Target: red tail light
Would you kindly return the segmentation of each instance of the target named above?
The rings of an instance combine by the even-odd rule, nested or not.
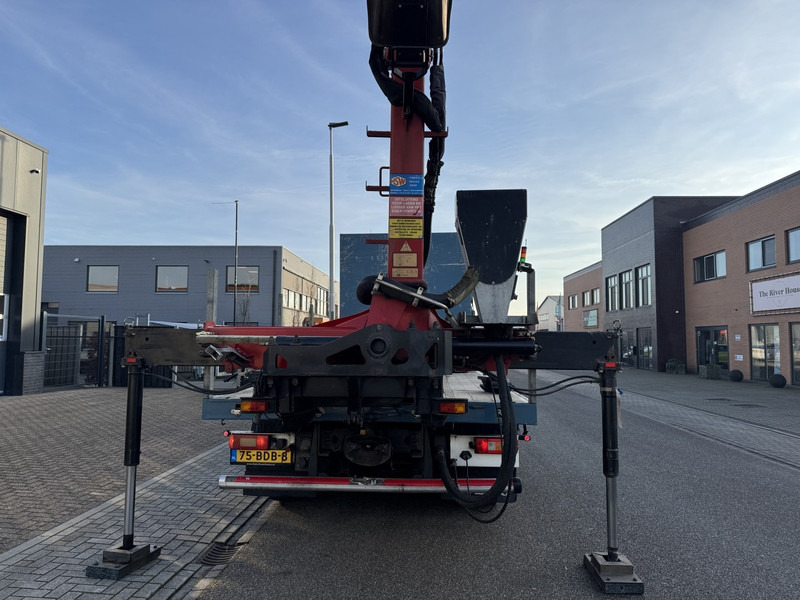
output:
[[[270,435],[261,434],[239,433],[229,432],[228,437],[229,449],[256,450],[269,450]]]
[[[248,413],[258,413],[267,412],[268,406],[267,401],[246,400],[242,400],[239,406],[241,412]]]
[[[474,447],[476,454],[502,454],[502,438],[474,438]]]
[[[466,401],[444,401],[439,403],[439,412],[445,414],[464,414],[467,412],[467,408]]]

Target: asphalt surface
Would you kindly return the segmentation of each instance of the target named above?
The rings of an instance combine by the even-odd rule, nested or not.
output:
[[[0,598],[258,598],[268,589],[284,598],[437,597],[454,595],[558,598],[597,597],[580,563],[583,553],[605,550],[604,480],[601,473],[598,391],[588,384],[539,401],[540,421],[521,456],[525,492],[497,523],[486,526],[472,521],[460,509],[434,498],[409,496],[345,495],[281,505],[254,501],[215,487],[218,474],[231,472],[220,445],[224,424],[200,421],[199,396],[178,390],[145,390],[143,448],[136,522],[137,542],[164,545],[161,558],[119,582],[88,580],[83,572],[109,544],[119,543],[122,527],[124,388],[66,390],[0,400]],[[800,573],[795,559],[800,532],[796,517],[800,455],[800,387],[777,389],[761,384],[626,370],[619,377],[622,399],[620,502],[620,549],[631,558],[650,598],[793,598]],[[236,555],[212,567],[197,562],[212,542],[235,542]],[[541,372],[541,381],[554,381],[560,374]]]
[[[540,422],[533,433],[534,441],[521,447],[521,473],[526,491],[498,522],[487,526],[473,521],[460,509],[436,498],[339,495],[282,504],[200,598],[207,600],[259,597],[265,587],[284,598],[397,598],[488,597],[565,599],[605,597],[594,587],[582,565],[583,554],[606,549],[605,481],[601,471],[599,396],[596,386],[583,385],[539,401]],[[794,558],[800,534],[795,499],[800,491],[797,468],[783,459],[800,454],[800,434],[790,431],[800,408],[800,390],[718,381],[698,381],[696,377],[627,372],[621,375],[623,428],[620,432],[619,525],[620,546],[645,582],[645,597],[663,599],[796,599],[800,570]],[[539,373],[542,382],[556,381],[558,373]],[[746,447],[758,438],[765,445],[758,452]],[[737,438],[741,429],[750,431],[750,441]]]

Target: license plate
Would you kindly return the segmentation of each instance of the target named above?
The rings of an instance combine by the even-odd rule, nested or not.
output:
[[[291,450],[231,450],[230,460],[231,464],[288,464],[292,462],[292,454]]]

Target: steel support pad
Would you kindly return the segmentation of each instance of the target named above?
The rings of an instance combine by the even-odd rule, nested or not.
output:
[[[127,409],[126,422],[125,451],[126,481],[123,532],[122,545],[103,550],[102,561],[86,567],[86,576],[92,578],[118,580],[135,570],[157,558],[162,550],[158,546],[134,544],[134,525],[136,482],[136,472],[140,457],[144,367],[142,358],[129,357],[124,361],[128,369]]]
[[[644,594],[644,582],[635,574],[633,565],[624,554],[617,554],[617,559],[613,561],[608,560],[606,555],[598,552],[584,555],[583,563],[592,578],[602,592],[608,594]]]
[[[626,556],[618,552],[617,525],[617,495],[616,478],[619,472],[618,429],[616,374],[619,366],[614,360],[597,364],[596,369],[600,377],[600,386],[602,406],[603,458],[603,472],[606,479],[607,539],[607,553],[596,552],[584,555],[583,563],[590,576],[602,592],[608,594],[644,594],[644,582],[635,574],[633,565]]]
[[[161,553],[161,547],[152,545],[141,545],[126,549],[119,547],[104,550],[102,556],[102,562],[86,567],[86,576],[90,578],[118,580],[159,557]]]

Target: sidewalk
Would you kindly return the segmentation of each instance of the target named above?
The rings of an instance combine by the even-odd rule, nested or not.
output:
[[[125,470],[123,463],[126,393],[124,388],[86,388],[15,397],[0,397],[0,553],[0,598],[108,599],[155,598],[161,600],[191,597],[224,567],[224,553],[236,551],[236,544],[265,518],[268,499],[250,497],[218,488],[218,475],[231,472],[222,432],[233,425],[201,420],[200,395],[177,389],[144,389],[142,458],[138,473],[134,531],[136,544],[152,544],[162,548],[160,558],[119,581],[86,578],[86,567],[100,560],[103,550],[120,544],[122,538]],[[212,546],[221,550],[223,557],[199,562]]]
[[[800,386],[787,385],[783,388],[772,388],[768,383],[751,381],[733,382],[727,379],[702,379],[696,374],[675,375],[626,367],[618,373],[617,386],[622,393],[621,402],[624,409],[626,391],[639,395],[683,406],[800,436]],[[542,371],[543,380],[555,380],[580,374],[593,375],[588,371]],[[595,394],[587,384],[583,391]]]
[[[626,388],[641,395],[666,401],[794,434],[800,436],[800,386],[787,385],[783,388],[773,388],[768,383],[751,381],[733,382],[727,379],[702,379],[696,374],[676,375],[630,368],[625,368],[618,376],[618,386],[622,392],[622,402],[624,406]]]

